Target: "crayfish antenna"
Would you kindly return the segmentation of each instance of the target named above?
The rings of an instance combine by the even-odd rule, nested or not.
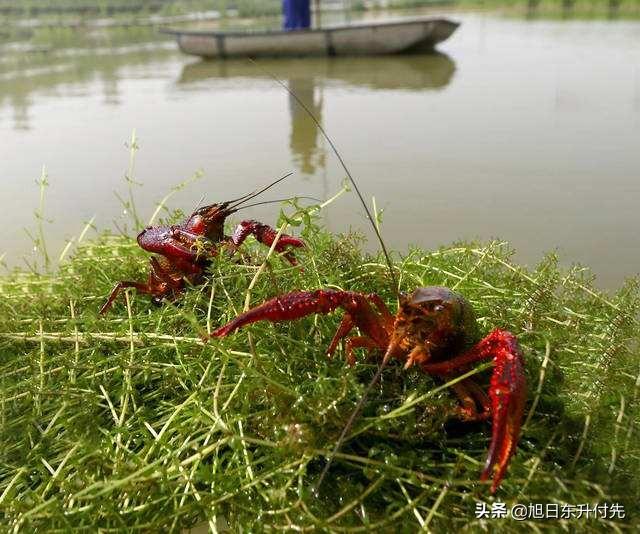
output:
[[[397,340],[392,339],[389,344],[382,361],[379,367],[367,386],[355,407],[351,413],[332,451],[327,460],[325,465],[313,490],[314,495],[318,495],[323,481],[326,476],[334,458],[343,444],[347,434],[351,429],[365,402],[371,390],[378,382],[392,355],[397,349],[399,344]]]
[[[327,141],[346,174],[360,201],[370,222],[382,249],[389,271],[389,272],[396,294],[399,290],[398,283],[390,256],[374,218],[356,182],[348,168],[342,156],[331,138],[315,115],[303,101],[281,80],[258,64],[252,57],[247,59],[264,72],[277,83],[287,91],[300,107],[304,110]]]
[[[357,184],[335,144],[318,119],[305,103],[281,80],[258,64],[251,56],[248,60],[264,72],[285,90],[307,114],[326,140],[340,163],[356,193],[362,205],[374,231],[386,261],[394,291],[399,299],[399,286],[391,259],[377,224]],[[317,494],[324,478],[333,460],[366,400],[368,394],[379,379],[392,353],[392,343],[390,343],[379,369],[371,380],[349,418],[346,425],[337,441],[335,446],[324,467],[313,491]]]
[[[258,196],[262,193],[273,187],[295,173],[289,172],[281,177],[260,189],[254,191],[233,200],[227,201],[230,210],[234,210],[244,203]]]
[[[293,196],[295,197],[290,197],[270,200],[258,202],[242,206],[242,209],[246,209],[252,207],[269,204],[280,203],[288,201],[297,200],[311,200],[318,203],[322,203],[322,200],[315,197],[307,196]]]

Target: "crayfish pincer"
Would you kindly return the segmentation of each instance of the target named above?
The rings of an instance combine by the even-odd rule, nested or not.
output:
[[[203,282],[206,269],[222,247],[226,247],[231,254],[242,244],[249,235],[254,235],[257,241],[269,247],[274,243],[277,233],[273,228],[254,220],[242,220],[230,237],[224,234],[224,226],[226,218],[240,209],[243,204],[289,176],[288,174],[263,188],[233,200],[201,207],[194,212],[181,225],[165,226],[148,226],[136,237],[140,247],[147,251],[159,255],[150,257],[150,272],[147,282],[121,281],[116,284],[99,313],[104,314],[110,309],[118,295],[123,289],[131,287],[142,293],[151,295],[154,303],[159,303],[166,299],[173,300],[183,292],[188,284],[197,285]],[[296,257],[287,247],[303,247],[304,243],[301,239],[285,234],[281,234],[274,250],[281,253],[293,265],[297,264]]]
[[[471,305],[460,295],[444,287],[433,286],[419,288],[407,295],[401,295],[399,309],[394,317],[379,296],[348,291],[331,290],[299,291],[281,295],[247,311],[213,332],[211,337],[223,337],[248,324],[263,320],[276,322],[293,320],[317,313],[326,314],[340,307],[346,312],[326,352],[332,356],[342,338],[346,338],[345,348],[347,362],[355,364],[354,349],[362,348],[384,352],[384,360],[395,358],[403,362],[405,369],[417,364],[425,373],[447,380],[467,371],[477,361],[492,359],[494,365],[488,396],[471,376],[451,385],[460,402],[456,415],[467,421],[477,421],[492,418],[492,436],[487,459],[480,478],[485,480],[492,476],[491,493],[495,492],[503,479],[518,441],[526,398],[526,386],[523,357],[515,335],[497,328],[479,341],[475,316]],[[347,338],[354,327],[359,329],[361,336]]]

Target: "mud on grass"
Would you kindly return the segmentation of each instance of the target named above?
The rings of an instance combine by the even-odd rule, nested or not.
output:
[[[54,275],[15,273],[0,279],[0,522],[3,530],[178,531],[203,522],[235,530],[414,531],[419,528],[515,531],[526,527],[604,530],[638,523],[640,455],[640,369],[637,315],[640,295],[637,282],[631,281],[612,296],[594,290],[586,269],[561,270],[552,255],[530,270],[511,263],[512,252],[506,243],[459,243],[434,251],[414,249],[405,257],[394,256],[405,291],[421,285],[447,285],[463,293],[474,305],[483,331],[503,326],[518,335],[525,353],[529,392],[521,443],[496,499],[508,503],[585,503],[618,502],[626,506],[626,520],[531,521],[525,526],[510,519],[478,521],[474,514],[477,501],[492,502],[487,485],[477,481],[490,439],[489,424],[463,425],[448,418],[454,397],[439,382],[416,371],[404,372],[395,362],[388,367],[333,464],[319,496],[310,491],[343,426],[376,368],[372,359],[349,369],[341,358],[329,359],[323,353],[339,321],[339,313],[282,324],[258,323],[228,338],[203,343],[200,336],[241,312],[249,283],[267,253],[253,242],[246,247],[247,261],[239,265],[222,256],[213,263],[208,284],[190,289],[179,303],[154,307],[147,297],[130,293],[103,319],[96,313],[117,279],[145,279],[149,257],[130,239],[105,235],[81,247]],[[273,256],[250,294],[252,305],[287,290],[331,287],[379,293],[393,310],[396,301],[381,258],[362,254],[357,236],[332,236],[321,228],[306,226],[301,231],[309,246],[299,254],[304,272]],[[481,365],[478,370],[487,381],[489,371]]]

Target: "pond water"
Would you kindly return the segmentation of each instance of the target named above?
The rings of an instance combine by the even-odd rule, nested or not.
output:
[[[204,194],[206,203],[237,196],[292,170],[296,173],[265,199],[296,194],[325,198],[340,188],[345,173],[311,121],[264,71],[282,79],[313,109],[333,138],[365,194],[384,209],[382,232],[390,247],[402,251],[411,243],[430,249],[459,239],[505,238],[518,250],[517,260],[533,266],[546,251],[558,250],[564,263],[580,262],[592,267],[602,288],[614,288],[640,270],[640,21],[525,20],[488,13],[450,13],[462,25],[435,55],[349,59],[261,60],[259,67],[246,61],[204,62],[180,54],[168,41],[100,48],[21,52],[19,61],[0,60],[0,228],[0,254],[9,265],[17,265],[33,251],[23,228],[33,228],[39,193],[35,182],[45,164],[48,175],[45,214],[49,249],[57,252],[92,216],[100,229],[123,223],[123,208],[113,191],[126,196],[127,142],[134,128],[140,141],[133,177],[144,186],[134,188],[138,212],[146,220],[168,190],[201,168],[205,176],[171,198],[170,206],[189,212]],[[353,193],[332,204],[325,212],[326,223],[334,232],[357,228],[371,236],[366,219]],[[261,206],[246,214],[271,222],[278,208]]]

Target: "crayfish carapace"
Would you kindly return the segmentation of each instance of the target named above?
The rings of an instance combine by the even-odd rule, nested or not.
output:
[[[417,365],[425,372],[446,380],[467,371],[475,362],[492,359],[494,365],[488,396],[471,376],[451,385],[461,404],[456,413],[464,420],[474,421],[492,418],[492,436],[487,459],[480,478],[485,480],[492,476],[491,492],[495,492],[501,483],[518,441],[526,396],[526,385],[522,353],[515,336],[508,331],[496,329],[479,341],[475,316],[471,305],[460,295],[443,286],[420,287],[408,295],[400,295],[400,306],[394,317],[378,295],[327,289],[323,290],[292,292],[276,297],[242,314],[212,333],[212,337],[223,337],[244,326],[257,321],[289,321],[317,313],[325,314],[342,307],[345,314],[327,350],[329,355],[333,354],[341,340],[346,338],[345,350],[349,364],[355,364],[354,349],[361,348],[384,353],[384,361],[393,358],[401,360],[406,368]],[[358,328],[362,335],[347,338],[354,326]]]

